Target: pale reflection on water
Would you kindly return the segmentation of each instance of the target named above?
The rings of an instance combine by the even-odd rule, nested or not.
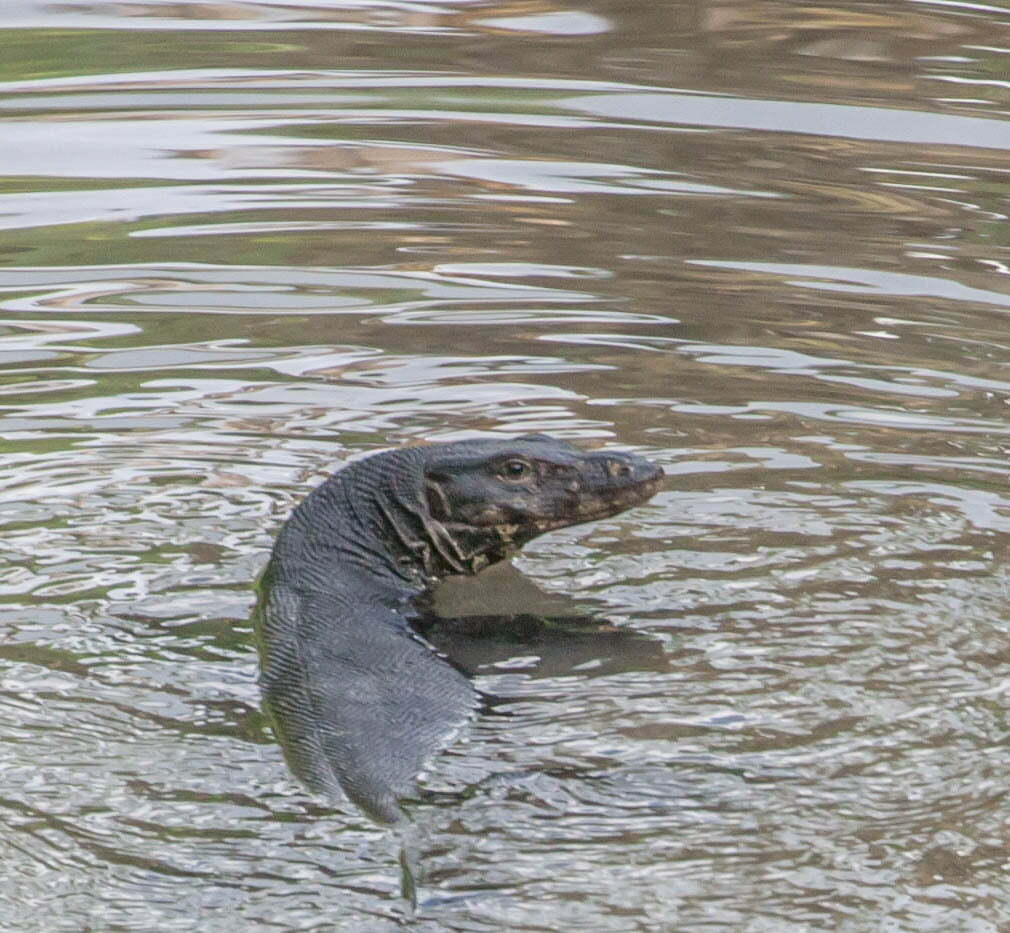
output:
[[[5,820],[0,926],[9,930],[390,929],[404,923],[420,930],[1004,930],[1007,926],[1007,530],[1008,279],[1006,65],[1010,20],[998,5],[928,2],[883,7],[705,3],[541,5],[483,2],[12,2],[0,14],[0,554],[0,804]],[[639,449],[664,463],[671,481],[651,504],[619,518],[538,539],[516,563],[565,604],[624,633],[544,637],[517,582],[503,596],[526,615],[510,638],[441,634],[494,704],[430,769],[415,815],[422,901],[412,921],[399,891],[398,842],[355,809],[314,800],[291,777],[260,713],[249,613],[254,582],[280,523],[305,490],[343,460],[399,443],[534,431]],[[464,588],[456,597],[473,612],[488,592]]]

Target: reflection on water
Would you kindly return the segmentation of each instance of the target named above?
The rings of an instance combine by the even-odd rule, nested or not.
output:
[[[1005,929],[1006,614],[1008,278],[1006,65],[1010,20],[998,4],[929,0],[901,5],[742,3],[323,2],[242,0],[214,3],[12,0],[0,15],[0,525],[0,679],[5,929],[390,929],[403,918],[394,841],[353,807],[308,796],[288,772],[258,705],[250,587],[291,504],[339,462],[404,441],[543,431],[641,449],[665,465],[672,487],[632,515],[538,539],[518,562],[532,580],[582,605],[596,627],[561,640],[534,627],[508,643],[473,620],[501,612],[541,618],[510,584],[504,608],[483,591],[459,595],[471,624],[434,632],[494,704],[440,760],[415,811],[423,876],[418,929]]]

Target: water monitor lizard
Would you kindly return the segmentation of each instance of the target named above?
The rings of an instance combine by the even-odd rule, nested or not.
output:
[[[649,499],[661,485],[663,469],[637,455],[608,451],[588,452],[546,435],[527,435],[511,439],[474,440],[402,448],[370,456],[344,467],[307,495],[282,528],[261,581],[256,620],[261,656],[261,689],[291,769],[314,791],[336,798],[343,792],[376,819],[393,823],[403,816],[398,801],[412,793],[419,769],[463,726],[476,706],[477,695],[468,678],[444,661],[412,626],[420,598],[440,576],[474,573],[513,554],[525,543],[547,531],[613,515]]]

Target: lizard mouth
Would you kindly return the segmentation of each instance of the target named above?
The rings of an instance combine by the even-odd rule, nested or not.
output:
[[[659,465],[649,464],[650,470],[644,478],[636,479],[618,487],[607,488],[597,493],[587,494],[577,502],[571,514],[555,519],[548,519],[536,523],[537,534],[573,525],[580,524],[612,516],[644,503],[653,497],[661,488],[665,479],[665,473]]]

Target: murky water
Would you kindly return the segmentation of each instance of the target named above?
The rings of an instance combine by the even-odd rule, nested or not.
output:
[[[6,0],[0,18],[0,634],[1,927],[6,930],[600,930],[875,930],[996,931],[1010,928],[1008,773],[1010,337],[1009,11],[1002,5],[947,0],[810,6],[773,2],[427,2]],[[396,840],[354,808],[312,799],[291,776],[258,708],[251,588],[281,521],[305,490],[346,458],[393,444],[535,430],[640,450],[664,463],[671,481],[649,507],[535,541],[517,564],[535,582],[619,633],[563,639],[531,631],[456,645],[498,705],[430,768],[431,800],[414,806],[422,877],[417,915],[401,899]],[[527,582],[506,580],[504,601],[525,605]],[[483,589],[455,594],[479,610]]]

